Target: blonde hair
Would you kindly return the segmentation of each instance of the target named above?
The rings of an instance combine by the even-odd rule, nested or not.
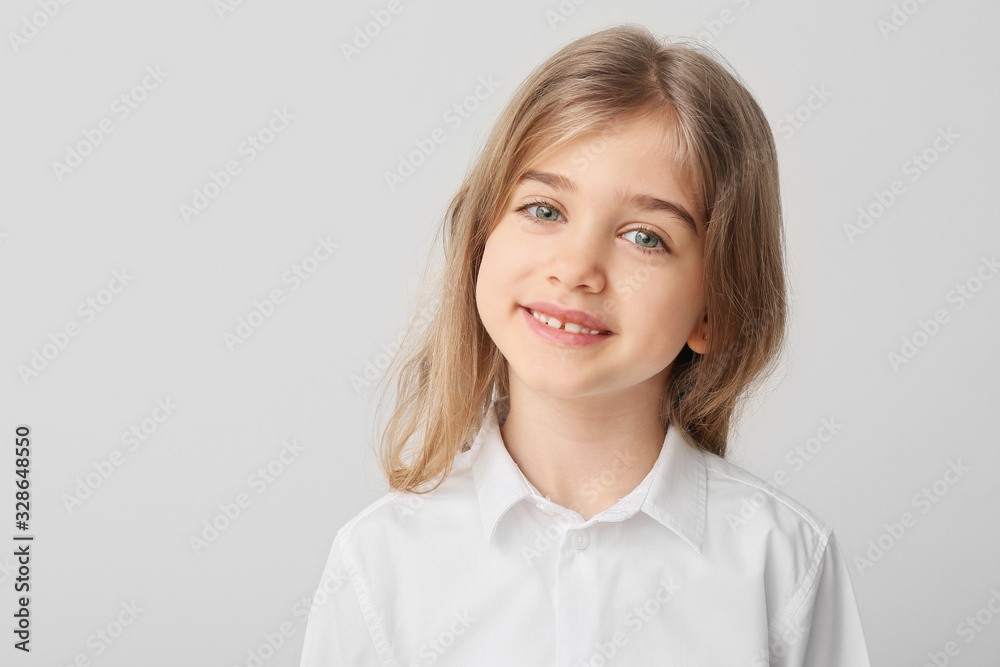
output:
[[[675,360],[661,400],[661,425],[676,428],[695,446],[725,457],[732,415],[749,388],[767,375],[784,339],[786,319],[785,273],[777,159],[769,123],[752,95],[718,55],[699,43],[663,43],[642,25],[626,24],[595,32],[567,44],[528,75],[499,116],[483,148],[450,203],[436,240],[444,233],[442,274],[424,285],[417,313],[435,307],[427,327],[415,330],[413,321],[380,383],[395,385],[394,407],[379,440],[378,463],[392,490],[421,493],[435,489],[450,473],[455,455],[469,448],[493,401],[508,398],[507,364],[480,321],[475,298],[476,282],[486,241],[521,176],[533,162],[578,137],[610,128],[628,119],[651,115],[671,123],[679,159],[685,164],[706,224],[704,284],[709,346],[702,355],[685,346]]]

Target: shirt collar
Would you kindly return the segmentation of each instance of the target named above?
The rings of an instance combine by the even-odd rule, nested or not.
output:
[[[660,453],[650,472],[640,485],[626,497],[620,508],[600,518],[610,520],[621,520],[633,515],[639,509],[681,537],[697,552],[701,551],[704,533],[707,498],[707,469],[703,452],[685,441],[678,430],[672,427],[667,430]],[[542,498],[529,483],[509,454],[500,434],[501,416],[494,401],[470,448],[471,466],[479,501],[485,538],[492,545],[498,523],[511,507],[526,497]],[[634,508],[641,498],[641,506]]]

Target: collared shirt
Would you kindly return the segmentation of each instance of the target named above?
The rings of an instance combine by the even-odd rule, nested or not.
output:
[[[436,490],[422,495],[391,492],[365,508],[338,531],[308,617],[301,667],[529,666],[574,667],[670,665],[680,667],[869,667],[865,638],[846,562],[829,526],[799,503],[733,463],[686,443],[675,429],[668,428],[655,465],[633,492],[588,520],[540,495],[519,470],[503,443],[499,430],[505,416],[495,402],[469,450],[457,455],[452,473]]]

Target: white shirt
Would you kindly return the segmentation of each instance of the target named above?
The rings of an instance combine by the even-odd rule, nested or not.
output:
[[[670,665],[680,667],[753,667],[780,666],[869,667],[866,644],[848,569],[830,527],[808,509],[738,466],[686,443],[669,427],[654,467],[631,493],[589,520],[542,497],[523,475],[505,448],[499,428],[503,421],[495,402],[469,450],[458,454],[450,477],[434,491],[421,495],[391,492],[368,506],[338,531],[318,589],[305,633],[301,667],[525,666],[574,667]]]

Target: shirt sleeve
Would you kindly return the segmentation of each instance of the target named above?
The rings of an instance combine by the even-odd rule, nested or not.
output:
[[[860,615],[846,562],[832,531],[823,547],[817,570],[799,607],[789,620],[780,636],[772,642],[770,666],[778,667],[871,667]]]
[[[342,535],[338,533],[333,543],[329,557],[312,602],[306,628],[300,667],[383,667],[364,616],[353,579],[356,575],[345,561],[343,550],[344,545]]]

